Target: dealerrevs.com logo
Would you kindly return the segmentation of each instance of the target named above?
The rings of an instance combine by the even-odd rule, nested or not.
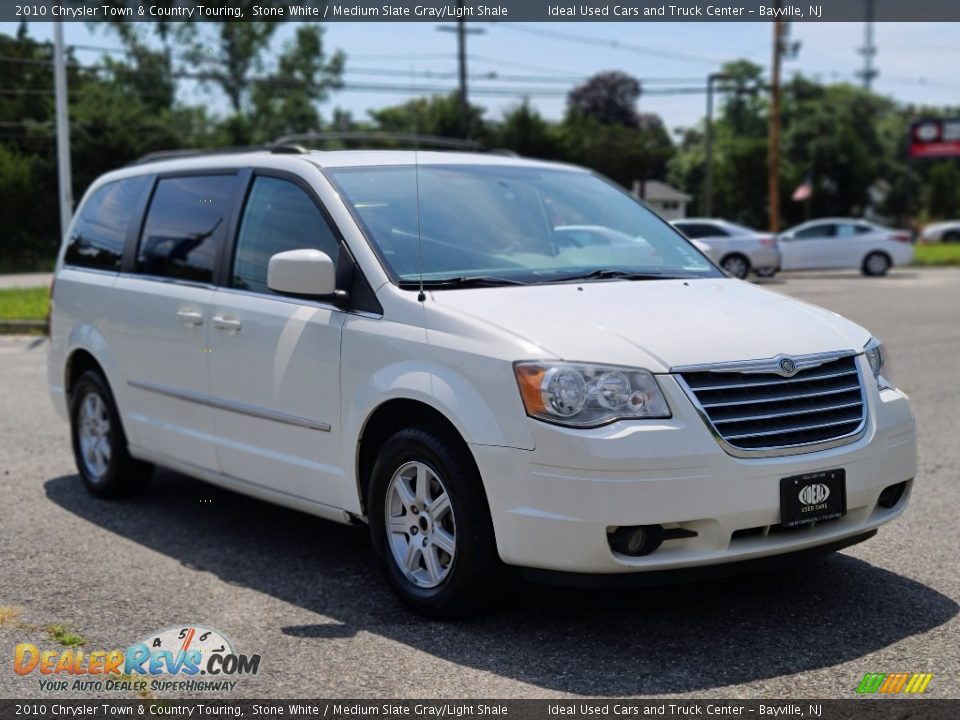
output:
[[[196,625],[186,625],[153,633],[123,650],[42,650],[32,643],[19,643],[14,650],[14,671],[22,677],[37,676],[41,690],[48,691],[204,691],[232,691],[238,683],[237,676],[257,675],[262,657],[258,654],[248,655],[236,653],[232,644],[221,632]]]

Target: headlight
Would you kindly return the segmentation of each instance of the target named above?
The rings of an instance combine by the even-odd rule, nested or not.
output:
[[[883,373],[887,365],[887,354],[885,348],[881,342],[875,338],[871,339],[864,348],[864,353],[874,376],[877,381],[879,390],[890,388],[893,386],[885,379]]]
[[[513,367],[526,411],[530,416],[555,423],[575,427],[594,427],[619,419],[667,418],[672,415],[653,375],[645,370],[615,366],[574,363],[553,363],[519,362]]]

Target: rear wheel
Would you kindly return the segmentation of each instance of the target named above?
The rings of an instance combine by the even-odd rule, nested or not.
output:
[[[943,242],[948,243],[960,243],[960,231],[955,230],[951,230],[943,235]]]
[[[879,252],[871,252],[865,259],[863,263],[862,270],[863,274],[870,276],[883,276],[888,272],[892,264],[890,259],[885,253]]]
[[[750,262],[745,256],[737,253],[733,253],[724,257],[721,262],[721,267],[732,276],[738,279],[744,279],[750,271]]]
[[[112,394],[106,381],[98,371],[87,371],[78,379],[71,393],[70,415],[72,444],[77,468],[84,484],[93,495],[106,498],[131,496],[141,492],[149,481],[151,465],[133,459],[128,453],[126,439]]]
[[[384,444],[371,474],[368,496],[368,516],[372,542],[390,583],[403,602],[422,614],[434,617],[452,617],[475,611],[499,591],[500,560],[497,554],[490,514],[478,472],[464,443],[439,427],[426,426],[400,430]]]

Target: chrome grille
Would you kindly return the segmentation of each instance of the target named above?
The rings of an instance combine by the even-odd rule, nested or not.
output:
[[[864,426],[865,412],[861,381],[855,356],[850,355],[820,359],[798,358],[799,371],[789,378],[775,372],[776,360],[765,363],[744,363],[742,371],[737,369],[738,365],[708,368],[680,369],[677,376],[716,435],[736,455],[782,454],[809,451],[855,439]]]

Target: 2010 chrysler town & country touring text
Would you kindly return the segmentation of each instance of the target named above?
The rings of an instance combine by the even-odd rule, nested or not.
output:
[[[104,175],[87,190],[63,245],[55,276],[48,383],[58,409],[70,419],[76,463],[86,487],[97,496],[129,495],[142,487],[152,463],[339,522],[366,522],[390,583],[407,603],[424,612],[447,616],[480,603],[508,565],[560,579],[635,580],[655,571],[702,568],[851,545],[903,512],[915,473],[915,424],[906,396],[884,380],[884,350],[865,329],[829,312],[725,276],[673,228],[609,182],[579,168],[494,155],[413,151],[259,152],[149,161]]]

